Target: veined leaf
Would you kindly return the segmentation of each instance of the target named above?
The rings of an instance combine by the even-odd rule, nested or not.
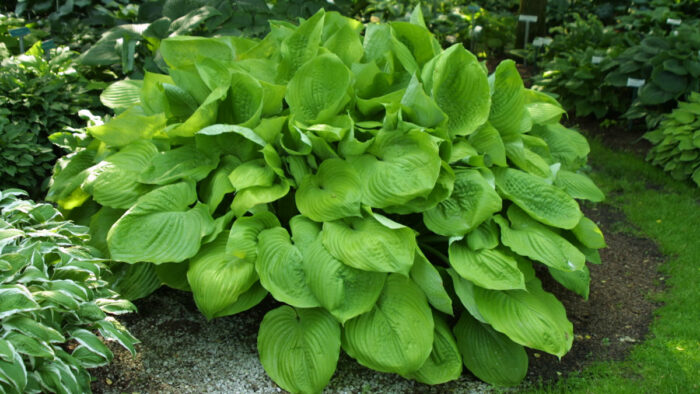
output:
[[[388,272],[398,272],[407,276],[414,260],[414,251],[416,246],[414,233],[410,228],[404,227],[394,229],[387,227],[375,219],[367,217],[368,218],[352,218],[323,224],[322,240],[323,244],[332,256],[349,266],[365,271]]]
[[[410,272],[410,277],[423,291],[431,305],[436,309],[448,315],[453,315],[452,301],[445,288],[441,275],[429,260],[425,256],[418,247],[416,248],[415,259]]]
[[[401,205],[417,197],[426,196],[432,191],[440,173],[441,163],[437,143],[429,134],[416,130],[410,130],[406,132],[392,131],[383,131],[379,133],[370,147],[367,154],[360,156],[350,161],[357,170],[362,180],[363,202],[373,207],[380,208]]]
[[[523,380],[527,372],[528,366],[528,358],[523,346],[513,342],[507,336],[492,329],[489,325],[479,322],[467,313],[463,313],[454,330],[457,343],[465,365],[474,375],[488,383],[500,386],[515,386]]]
[[[251,288],[258,278],[253,261],[241,259],[226,253],[229,231],[224,231],[214,241],[203,246],[197,254],[190,261],[187,278],[198,308],[208,319],[225,316],[221,313],[238,301],[239,297]]]
[[[295,195],[296,203],[300,213],[313,220],[320,222],[337,220],[345,217],[360,216],[360,206],[362,197],[361,182],[360,177],[352,166],[342,159],[330,159],[322,162],[316,174],[305,177],[299,186]]]
[[[504,197],[512,201],[535,219],[543,223],[559,228],[570,229],[576,226],[582,216],[579,206],[571,197],[561,190],[545,182],[542,178],[517,170],[508,168],[504,169],[496,168],[494,172],[498,189]]]
[[[340,323],[345,324],[346,321],[371,310],[378,298],[384,286],[386,274],[382,273],[359,270],[343,263],[332,256],[324,246],[320,235],[317,235],[316,239],[303,248],[303,264],[307,282],[312,292],[323,308],[329,311]],[[295,233],[294,238],[299,234]]]
[[[391,274],[387,278],[382,294],[372,310],[347,322],[343,331],[342,344],[344,350],[361,364],[381,372],[393,372],[405,375],[417,371],[427,360],[432,350],[434,322],[430,308],[421,290],[409,279],[396,274]]]
[[[422,366],[416,371],[405,377],[413,379],[426,384],[435,385],[458,379],[461,375],[462,371],[462,361],[456,340],[443,317],[436,313],[432,313],[435,324],[433,347],[431,354]]]
[[[317,57],[300,67],[298,71],[290,81],[285,98],[290,107],[290,111],[295,115],[297,120],[310,124],[324,123],[330,120],[340,112],[350,99],[348,92],[350,88],[351,75],[350,71],[336,55],[326,54]]]
[[[142,195],[151,190],[150,186],[139,183],[139,176],[150,163],[153,157],[157,155],[158,151],[156,147],[152,142],[145,140],[138,140],[122,148],[119,152],[114,154],[87,170],[89,174],[81,187],[93,196],[93,199],[102,205],[114,208],[128,209]]]
[[[571,347],[573,339],[573,326],[567,319],[564,307],[553,295],[542,290],[539,280],[534,278],[527,282],[527,290],[510,290],[500,291],[483,289],[479,287],[474,287],[474,299],[483,318],[497,331],[501,332],[518,344],[550,353],[559,357],[563,356]]]
[[[447,128],[451,136],[471,134],[488,119],[491,103],[487,77],[475,56],[466,50],[459,44],[455,44],[433,59],[434,64],[424,66],[422,73],[422,80],[435,101],[448,117]]]
[[[501,198],[478,170],[468,169],[458,169],[455,173],[455,179],[452,193],[449,198],[441,202],[435,207],[423,213],[423,221],[430,230],[438,234],[446,236],[462,236],[476,228],[485,220],[489,218],[495,213],[501,210],[502,204]]]
[[[188,182],[180,182],[158,188],[142,196],[114,225],[108,233],[107,240],[111,256],[114,260],[134,263],[143,261],[153,263],[178,262],[195,255],[199,249],[201,239],[213,229],[213,222],[206,205],[199,203],[193,208],[188,207],[197,200],[194,185]]]
[[[458,241],[450,244],[449,251],[449,260],[452,267],[459,275],[477,285],[484,288],[497,290],[518,289],[525,289],[525,281],[522,273],[518,268],[517,262],[514,258],[503,252],[497,249],[484,249],[477,251],[471,250],[465,241]]]
[[[261,364],[272,379],[284,389],[291,392],[312,393],[320,392],[329,382],[335,370],[340,352],[340,327],[333,317],[321,309],[295,309],[288,306],[282,306],[267,313],[260,324],[257,345]]]
[[[258,236],[258,253],[255,265],[261,283],[277,300],[299,308],[311,308],[321,306],[307,283],[302,253],[291,242],[289,234],[284,228],[278,227],[261,231]]]

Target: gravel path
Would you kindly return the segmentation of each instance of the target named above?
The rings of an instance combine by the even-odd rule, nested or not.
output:
[[[122,319],[133,334],[142,341],[135,358],[118,346],[111,346],[116,357],[110,366],[91,371],[96,380],[93,384],[93,392],[100,393],[274,393],[283,391],[267,377],[258,359],[256,344],[257,329],[265,312],[274,306],[269,302],[238,315],[215,319],[209,322],[197,311],[190,294],[164,288],[144,300],[136,301],[140,312]],[[460,379],[440,386],[429,386],[404,379],[394,374],[379,373],[363,367],[347,356],[342,355],[336,372],[325,392],[340,393],[442,393],[450,392],[469,393],[491,392],[489,386],[464,373]]]

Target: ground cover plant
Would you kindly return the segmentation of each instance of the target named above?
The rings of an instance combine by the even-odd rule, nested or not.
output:
[[[136,340],[111,315],[135,311],[134,306],[111,290],[101,276],[106,268],[96,251],[85,245],[89,229],[63,220],[59,211],[50,204],[34,202],[26,199],[26,193],[18,189],[0,190],[0,391],[7,393],[41,392],[82,393],[90,391],[90,376],[86,369],[105,365],[111,361],[113,354],[95,333],[99,332],[103,338],[116,341],[133,353]]]
[[[170,75],[146,73],[143,80],[123,80],[109,87],[101,98],[116,114],[103,124],[88,127],[86,136],[74,135],[74,152],[58,161],[48,196],[74,219],[90,224],[93,242],[113,260],[135,268],[116,273],[114,280],[132,284],[139,296],[148,295],[161,281],[172,287],[191,291],[198,307],[208,319],[238,313],[259,303],[269,293],[283,305],[267,313],[260,326],[257,344],[264,369],[282,388],[295,392],[321,391],[333,374],[341,349],[365,366],[435,385],[459,377],[463,364],[482,380],[498,385],[515,385],[526,375],[526,346],[562,357],[572,345],[573,329],[559,300],[543,290],[532,264],[542,264],[554,279],[586,298],[590,279],[585,261],[598,263],[597,250],[606,244],[596,224],[583,216],[575,199],[602,200],[604,196],[582,170],[589,150],[585,137],[559,124],[563,110],[551,97],[525,88],[513,62],[502,62],[490,77],[476,57],[457,44],[443,51],[416,9],[410,21],[366,26],[336,13],[320,11],[299,25],[273,24],[271,33],[259,40],[236,37],[174,37],[161,41],[160,50]]]
[[[682,180],[690,178],[700,187],[700,93],[692,92],[687,102],[679,102],[677,109],[666,115],[657,129],[647,133],[643,136],[654,145],[647,154],[647,160],[669,172],[675,179]]]

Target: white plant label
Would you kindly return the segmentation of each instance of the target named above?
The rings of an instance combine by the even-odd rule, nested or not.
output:
[[[603,58],[604,57],[598,56],[592,56],[591,61],[592,64],[600,64],[602,62]]]
[[[675,26],[681,25],[682,21],[683,20],[679,19],[668,18],[666,22],[667,24],[672,25],[677,25]]]
[[[645,79],[641,79],[629,78],[627,80],[627,87],[639,88],[643,86],[645,83]]]
[[[537,47],[548,46],[553,40],[552,38],[546,37],[535,37],[533,41],[533,46]]]
[[[536,15],[526,15],[523,14],[519,15],[519,21],[524,22],[537,22],[538,18]]]

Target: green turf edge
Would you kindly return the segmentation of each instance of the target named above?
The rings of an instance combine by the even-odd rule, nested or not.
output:
[[[667,259],[660,269],[665,279],[666,287],[662,294],[649,296],[664,303],[656,312],[646,341],[634,347],[627,360],[620,362],[597,362],[582,371],[552,384],[536,384],[518,391],[540,393],[687,393],[700,392],[700,189],[690,184],[675,181],[666,173],[633,154],[611,150],[592,138],[590,161],[592,171],[590,175],[607,195],[606,203],[623,210],[632,225],[637,227],[642,235],[654,240]]]

